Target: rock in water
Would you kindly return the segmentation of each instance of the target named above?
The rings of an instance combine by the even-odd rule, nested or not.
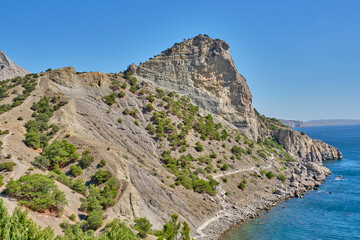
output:
[[[0,81],[13,78],[19,76],[26,76],[24,75],[31,73],[26,70],[12,62],[6,55],[5,53],[0,50]]]

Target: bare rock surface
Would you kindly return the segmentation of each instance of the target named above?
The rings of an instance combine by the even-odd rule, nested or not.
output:
[[[186,95],[190,97],[196,104],[214,114],[223,118],[232,123],[241,130],[249,135],[257,137],[257,123],[252,103],[252,96],[245,78],[237,72],[234,62],[229,52],[230,46],[224,41],[217,39],[213,39],[205,35],[200,35],[175,45],[146,62],[137,66],[133,65],[128,69],[136,75],[153,81],[159,85]]]
[[[19,66],[14,63],[7,57],[5,53],[0,50],[0,81],[13,78],[19,76],[24,76],[29,73],[28,71]]]

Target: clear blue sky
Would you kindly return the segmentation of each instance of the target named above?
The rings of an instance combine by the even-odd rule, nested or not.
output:
[[[254,106],[264,115],[281,118],[305,120],[331,118],[347,118],[360,119],[360,0],[344,0],[254,1],[173,1],[169,0],[159,1],[153,0],[145,1],[53,0],[49,1],[25,0],[2,0],[0,8],[1,24],[0,48],[16,63],[32,72],[36,72],[73,65],[77,71],[91,71],[118,72],[124,70],[129,64],[143,62],[183,39],[195,36],[200,33],[225,40],[230,44],[230,50],[239,72],[246,77],[253,95]]]

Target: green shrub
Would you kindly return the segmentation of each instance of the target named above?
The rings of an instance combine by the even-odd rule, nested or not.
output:
[[[272,171],[270,171],[266,173],[266,177],[269,179],[274,178],[272,177],[276,177],[275,176]]]
[[[138,231],[139,232],[138,234],[140,238],[146,238],[148,233],[151,233],[152,231],[151,229],[152,225],[148,219],[146,218],[138,218],[134,220],[134,229]]]
[[[271,125],[267,127],[269,130],[276,130],[279,128],[275,125]]]
[[[186,240],[190,239],[190,229],[188,225],[185,221],[181,224],[178,220],[178,216],[177,214],[173,214],[172,216],[171,214],[171,220],[169,220],[169,222],[164,225],[162,230],[157,231],[155,235],[157,236],[159,240],[169,239],[170,240],[179,239]]]
[[[74,164],[73,163],[70,167],[70,174],[74,177],[76,177],[82,174],[82,169],[81,167]]]
[[[16,166],[16,164],[12,162],[2,162],[4,163],[0,163],[0,171],[12,171],[14,166]]]
[[[98,165],[99,168],[101,168],[105,166],[106,165],[106,161],[103,159],[102,158]]]
[[[77,192],[82,194],[82,195],[86,196],[87,188],[83,180],[79,178],[74,180],[71,186],[71,189]]]
[[[151,103],[154,102],[154,101],[156,97],[153,95],[149,95],[145,98]]]
[[[28,240],[54,240],[54,231],[50,227],[46,228],[42,228],[36,225],[36,224],[31,218],[27,217],[28,211],[23,211],[18,207],[13,210],[11,215],[8,213],[8,209],[4,205],[3,199],[0,199],[0,224],[1,228],[0,235],[0,239],[17,240],[27,239]]]
[[[150,122],[146,128],[146,130],[148,130],[151,135],[155,134],[156,132],[156,130]]]
[[[69,217],[69,218],[71,221],[75,221],[76,219],[76,215],[75,214],[71,214]]]
[[[156,89],[157,95],[156,97],[161,99],[162,98],[165,96],[165,91],[162,89],[158,88]]]
[[[111,172],[107,171],[105,171],[100,168],[91,178],[93,182],[94,181],[97,184],[101,184],[109,180],[112,176]]]
[[[242,152],[243,152],[242,148],[235,145],[231,148],[231,152],[236,156],[241,156]]]
[[[0,188],[4,183],[3,182],[3,178],[4,178],[1,174],[0,177]]]
[[[228,182],[228,178],[226,177],[222,177],[223,182],[227,183]]]
[[[186,151],[187,149],[188,148],[184,145],[182,145],[179,150],[180,153],[182,153]]]
[[[120,91],[118,94],[118,97],[121,98],[125,97],[126,93],[124,91]]]
[[[149,103],[145,106],[145,110],[148,112],[150,112],[154,110],[154,108],[152,104],[150,103]]]
[[[136,85],[132,85],[129,90],[133,93],[135,94],[136,93],[138,89]]]
[[[99,240],[110,240],[114,239],[125,240],[135,240],[137,239],[133,232],[123,223],[121,223],[119,219],[114,219],[113,221],[107,224],[106,223],[105,231],[100,235]]]
[[[287,181],[286,180],[286,178],[283,174],[279,174],[278,177],[278,179],[282,181],[283,182]]]
[[[229,165],[226,163],[224,163],[222,167],[220,169],[223,171],[225,171],[229,169]]]
[[[82,154],[82,155],[79,161],[79,166],[83,169],[85,169],[89,167],[94,160],[94,158],[90,155],[90,151],[89,150],[85,150]]]
[[[212,153],[208,156],[211,158],[216,159],[217,158],[217,154],[216,153],[212,151]]]
[[[95,230],[102,226],[103,222],[102,216],[103,212],[101,211],[93,211],[89,213],[87,218],[88,228],[92,230]]]
[[[196,147],[195,148],[197,152],[202,152],[204,149],[200,142],[198,142],[200,141],[196,142]]]
[[[248,148],[250,149],[247,149],[246,153],[249,155],[253,154],[252,153],[252,149]]]
[[[245,183],[241,182],[240,184],[239,182],[238,188],[242,190],[245,190]]]
[[[40,167],[45,169],[49,168],[53,168],[56,164],[60,167],[62,167],[70,161],[74,161],[78,159],[78,155],[75,151],[75,146],[69,143],[64,139],[61,142],[56,140],[51,143],[52,144],[44,148],[42,154],[41,152],[41,156],[35,158],[34,164]]]
[[[11,179],[6,186],[4,193],[11,197],[17,198],[19,204],[26,206],[35,211],[41,212],[47,209],[54,209],[58,211],[62,211],[63,207],[67,202],[64,193],[60,191],[52,180],[48,177],[44,175],[40,174],[35,174],[31,175],[23,176],[16,181]]]
[[[115,100],[117,96],[116,93],[114,93],[114,92],[110,94],[103,97],[103,98],[108,105],[111,105],[115,103]]]

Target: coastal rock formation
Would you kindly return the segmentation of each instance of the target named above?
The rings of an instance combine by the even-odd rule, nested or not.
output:
[[[179,219],[188,223],[191,229],[191,236],[200,239],[216,239],[229,227],[257,214],[258,210],[268,208],[283,199],[299,196],[322,182],[330,171],[322,165],[322,160],[342,158],[340,151],[321,141],[312,139],[304,133],[299,133],[280,123],[277,119],[267,118],[256,112],[252,105],[252,97],[245,79],[237,71],[229,52],[229,45],[223,41],[199,35],[174,46],[152,59],[137,66],[131,65],[127,72],[118,74],[93,72],[81,74],[71,67],[47,71],[40,74],[32,74],[6,88],[7,94],[3,100],[6,104],[0,117],[3,124],[0,139],[3,144],[2,159],[9,155],[17,165],[12,173],[4,174],[4,186],[13,177],[19,178],[31,167],[34,160],[41,152],[25,145],[26,122],[38,120],[34,110],[41,98],[55,109],[47,125],[59,127],[57,131],[48,135],[51,141],[64,139],[75,146],[79,156],[88,149],[94,159],[77,178],[91,184],[98,169],[102,159],[107,163],[101,168],[111,173],[119,183],[118,193],[113,206],[104,209],[105,224],[115,218],[126,219],[130,224],[137,217],[147,217],[155,229],[160,229],[173,213],[179,214]],[[65,206],[64,217],[46,216],[29,212],[31,217],[42,226],[52,225],[56,233],[61,233],[60,223],[68,219],[71,213],[83,217],[85,213],[78,210],[81,204],[80,197],[56,178],[55,182],[60,186],[72,206]],[[4,198],[7,209],[14,209],[17,202]],[[65,166],[57,171],[67,172],[71,166]],[[25,86],[29,92],[22,94]],[[5,134],[6,129],[10,134]]]
[[[24,76],[29,73],[28,71],[19,66],[14,63],[7,57],[5,53],[0,50],[0,81],[13,78],[19,76]]]
[[[300,133],[291,129],[280,129],[273,134],[280,144],[289,152],[293,155],[298,157],[306,161],[321,163],[324,160],[342,159],[342,154],[338,149],[331,146],[319,140],[314,140],[307,136],[304,132]]]
[[[295,120],[291,120],[279,119],[283,124],[289,127],[294,128],[302,127],[304,126],[304,122],[303,121]]]
[[[243,132],[257,139],[257,123],[252,103],[252,96],[245,78],[237,72],[235,65],[229,52],[230,46],[225,42],[218,39],[212,39],[206,35],[200,35],[177,44],[139,66],[131,65],[129,69],[131,73],[143,78],[150,80],[163,87],[173,90],[190,97],[197,105],[214,114],[232,123]]]

